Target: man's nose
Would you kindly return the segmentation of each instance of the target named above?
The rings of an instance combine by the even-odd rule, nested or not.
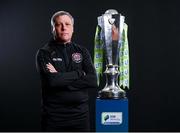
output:
[[[64,24],[62,24],[62,30],[65,30],[66,29],[66,25]]]

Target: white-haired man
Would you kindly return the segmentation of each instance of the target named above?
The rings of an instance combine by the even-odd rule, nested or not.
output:
[[[97,87],[96,74],[92,60],[90,55],[86,48],[83,47],[72,42],[72,37],[74,29],[74,20],[72,16],[68,12],[64,11],[58,11],[51,17],[51,22],[53,37],[45,46],[39,49],[36,56],[36,60],[37,68],[40,74],[42,87],[42,131],[90,131],[89,124],[89,119],[88,96],[88,89],[92,89]]]

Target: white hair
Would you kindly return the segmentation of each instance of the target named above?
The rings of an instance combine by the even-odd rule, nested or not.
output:
[[[56,17],[65,15],[69,16],[72,21],[72,24],[74,24],[74,19],[70,13],[65,11],[59,11],[55,13],[54,13],[52,17],[51,18],[51,25],[54,29],[55,23],[55,21]]]

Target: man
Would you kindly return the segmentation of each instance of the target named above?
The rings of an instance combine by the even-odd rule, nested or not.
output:
[[[38,50],[36,58],[37,67],[40,74],[42,86],[42,131],[89,131],[89,120],[88,97],[88,89],[92,89],[97,87],[96,74],[92,60],[90,55],[88,51],[83,47],[72,42],[73,28],[74,20],[72,16],[67,12],[63,11],[59,11],[54,14],[51,19],[51,24],[52,28],[53,38],[49,43],[42,48]]]

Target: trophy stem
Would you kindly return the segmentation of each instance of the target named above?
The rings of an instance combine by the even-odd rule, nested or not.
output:
[[[118,65],[107,65],[106,68],[105,72],[104,72],[106,76],[106,84],[104,88],[105,89],[102,89],[99,93],[99,97],[103,99],[122,99],[126,98],[126,94],[125,91],[120,88],[117,81],[118,81],[119,72],[118,69]]]

